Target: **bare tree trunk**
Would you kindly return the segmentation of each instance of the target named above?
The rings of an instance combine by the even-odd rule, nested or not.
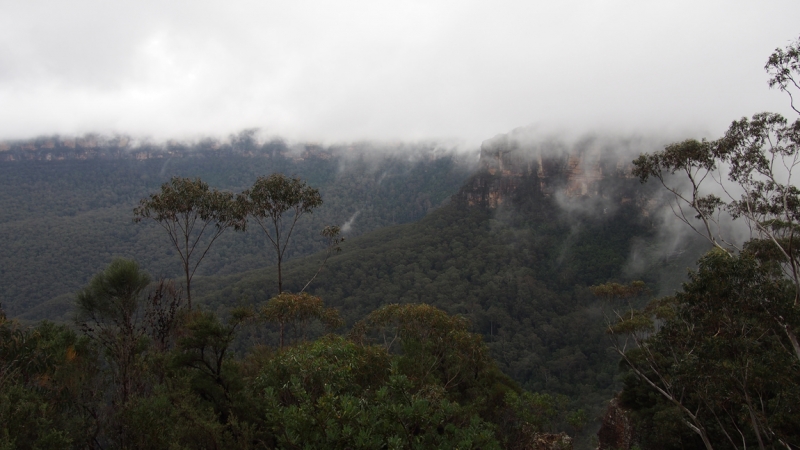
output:
[[[278,256],[278,264],[277,262],[278,270],[278,285],[279,293],[280,295],[283,291],[282,286],[282,259],[280,253]]]
[[[191,311],[192,307],[191,293],[190,284],[189,269],[187,264],[185,267],[186,280],[187,288],[187,303],[189,311]]]

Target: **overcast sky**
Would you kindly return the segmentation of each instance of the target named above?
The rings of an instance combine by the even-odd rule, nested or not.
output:
[[[624,132],[686,133],[713,137],[723,132],[731,120],[765,110],[788,112],[788,101],[780,92],[768,89],[763,66],[770,53],[800,37],[800,0],[778,0],[484,1],[216,1],[0,0],[0,139],[25,138],[43,134],[123,133],[160,139],[226,135],[250,126],[293,140],[320,141],[454,139],[472,144],[518,127],[534,124],[580,130],[609,128]]]

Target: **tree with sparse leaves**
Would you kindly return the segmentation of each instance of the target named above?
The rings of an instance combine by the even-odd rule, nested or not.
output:
[[[778,266],[795,287],[795,306],[800,308],[800,190],[796,185],[797,170],[800,166],[800,119],[791,122],[777,113],[760,113],[733,122],[724,136],[716,141],[689,140],[668,146],[663,151],[641,155],[634,163],[634,173],[643,182],[655,178],[674,196],[673,209],[678,217],[720,250],[732,256],[746,249],[725,233],[730,219],[742,219],[751,232],[750,240],[746,244],[747,249]],[[794,109],[793,90],[798,89],[797,81],[800,77],[800,39],[785,49],[776,49],[765,67],[771,76],[769,85],[778,87],[789,95]],[[796,358],[800,361],[800,340],[797,335],[800,331],[789,325],[778,313],[773,318],[784,330]]]
[[[316,278],[322,270],[328,260],[333,254],[341,252],[341,248],[339,245],[345,240],[340,234],[340,227],[336,226],[326,226],[321,233],[326,242],[326,249],[322,260],[316,272],[300,291],[302,294]]]
[[[698,269],[677,295],[652,301],[643,309],[619,308],[607,330],[628,374],[621,399],[635,410],[645,431],[642,438],[645,447],[670,448],[800,448],[800,417],[795,409],[800,399],[800,346],[797,335],[800,330],[800,193],[795,178],[800,161],[800,119],[791,122],[779,114],[761,113],[733,122],[723,137],[713,141],[689,140],[667,146],[663,151],[641,155],[634,163],[634,173],[643,182],[656,178],[673,196],[672,208],[676,216],[715,247],[699,261]],[[765,68],[770,75],[769,85],[787,93],[796,112],[793,91],[800,89],[800,40],[784,49],[777,49],[770,57]],[[641,295],[641,284],[621,285],[608,284],[593,288],[597,296],[618,301]],[[736,242],[730,235],[730,220],[742,219],[752,234],[745,243]],[[689,436],[681,436],[681,432],[662,434],[657,430],[670,428],[672,423],[682,423]]]
[[[305,181],[277,173],[266,177],[259,177],[251,188],[247,190],[239,197],[240,203],[244,205],[249,216],[253,218],[265,234],[274,250],[277,258],[278,280],[278,293],[283,293],[282,265],[293,232],[298,221],[303,215],[313,213],[313,210],[322,205],[322,199],[318,190],[307,185]],[[338,250],[338,245],[342,240],[338,227],[326,227],[322,234],[328,241],[330,249]]]
[[[199,265],[213,244],[227,229],[244,230],[246,225],[246,219],[241,203],[236,201],[232,193],[209,188],[208,184],[199,179],[173,177],[170,182],[162,185],[160,192],[141,200],[139,206],[134,209],[134,221],[139,222],[145,219],[152,219],[166,230],[173,246],[180,256],[186,281],[186,293],[188,306],[191,310],[191,281]]]

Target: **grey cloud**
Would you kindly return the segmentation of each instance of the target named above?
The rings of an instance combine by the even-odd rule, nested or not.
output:
[[[203,1],[183,2],[73,0],[69,2],[33,1],[0,3],[0,139],[53,133],[116,132],[158,137],[219,136],[254,125],[289,139],[325,141],[459,139],[474,147],[486,137],[529,123],[546,123],[581,129],[613,128],[619,132],[697,130],[718,134],[730,120],[762,110],[787,110],[783,97],[767,91],[762,65],[772,49],[796,38],[800,4],[793,1],[703,3],[686,0],[656,3],[624,1],[512,2],[284,2],[236,1],[221,3]]]

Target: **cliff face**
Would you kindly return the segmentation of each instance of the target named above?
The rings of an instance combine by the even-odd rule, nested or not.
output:
[[[160,144],[154,144],[146,142],[135,142],[132,138],[125,136],[108,137],[91,134],[80,138],[55,136],[16,141],[0,141],[0,162],[35,161],[89,160],[98,159],[131,159],[140,160],[205,156],[226,156],[275,157],[288,158],[297,161],[314,158],[331,159],[333,155],[330,149],[314,145],[306,145],[301,149],[289,148],[280,141],[270,142],[259,146],[253,141],[243,141],[221,142],[209,139],[189,144],[173,141]]]
[[[249,132],[244,132],[223,141],[208,138],[195,142],[170,141],[159,143],[139,141],[127,136],[106,136],[91,134],[79,138],[55,136],[13,141],[0,141],[0,162],[86,160],[143,160],[177,158],[235,156],[282,159],[297,162],[308,160],[333,160],[337,158],[346,158],[350,160],[369,159],[376,161],[392,158],[409,161],[430,162],[453,154],[427,144],[389,145],[364,143],[344,146],[324,146],[313,143],[298,143],[290,146],[278,139],[259,143]]]
[[[551,141],[528,142],[512,133],[498,136],[483,142],[480,155],[479,171],[464,187],[458,197],[458,201],[469,206],[479,205],[491,208],[525,197],[557,197],[568,201],[597,198],[612,199],[623,204],[634,200],[635,193],[627,189],[619,189],[623,185],[631,187],[638,183],[631,174],[631,157],[616,152],[611,142],[598,143],[589,138],[572,145]]]

